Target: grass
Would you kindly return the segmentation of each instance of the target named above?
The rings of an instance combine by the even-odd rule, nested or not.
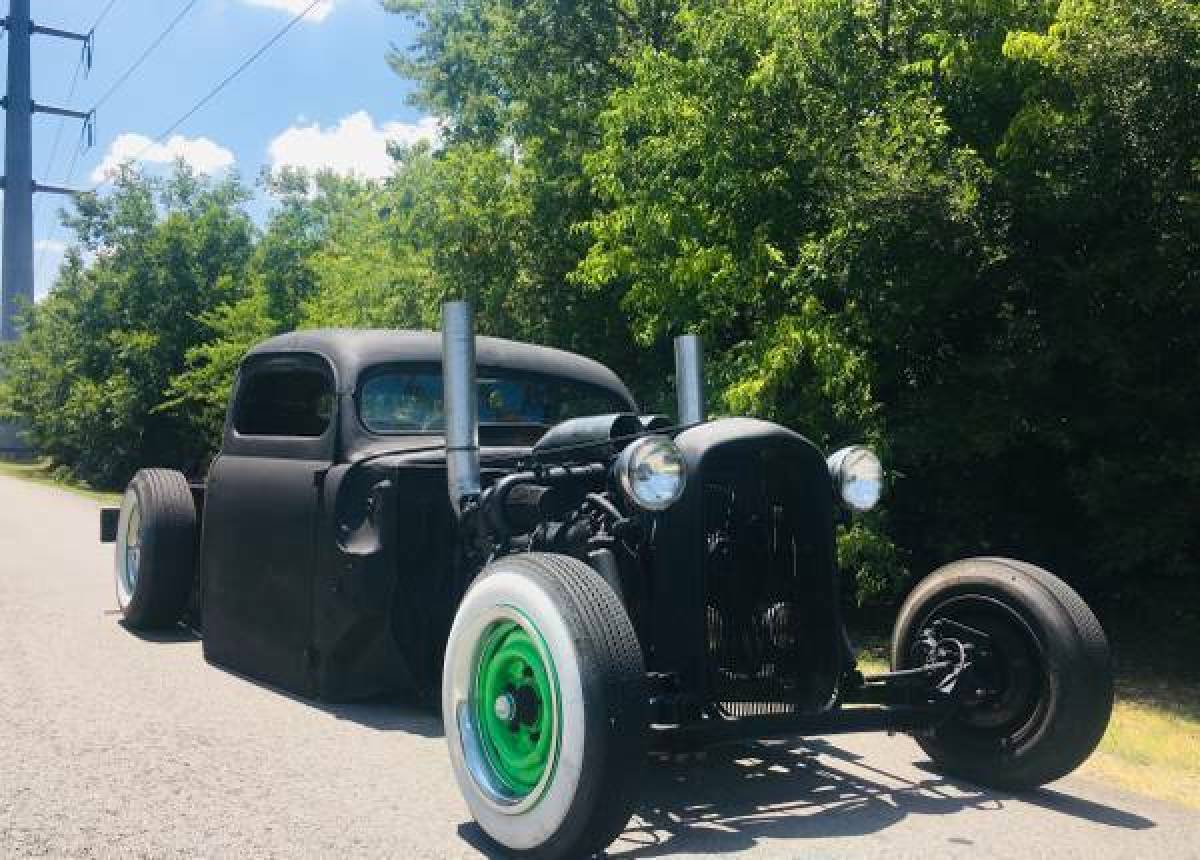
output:
[[[51,463],[45,460],[28,463],[11,462],[0,460],[0,475],[19,478],[31,482],[63,489],[108,504],[120,504],[121,495],[99,491],[80,483],[65,480],[55,475]]]
[[[1084,766],[1085,773],[1099,777],[1128,789],[1200,809],[1200,685],[1178,684],[1153,689],[1118,678],[1117,698],[1109,728],[1097,751]]]
[[[1148,672],[1117,668],[1116,701],[1108,729],[1097,750],[1081,768],[1080,773],[1138,793],[1200,809],[1200,683],[1188,681],[1145,681]],[[888,667],[888,647],[874,642],[861,649],[858,668],[865,673],[886,671]]]

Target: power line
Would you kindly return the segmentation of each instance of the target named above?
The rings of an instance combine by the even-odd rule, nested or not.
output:
[[[61,142],[67,117],[59,117],[43,174],[43,183],[49,183]],[[74,98],[88,54],[84,51],[79,56],[64,103],[69,106]],[[81,130],[80,138],[74,151],[64,184],[69,184],[79,157],[84,147],[86,127]],[[100,24],[116,4],[117,0],[110,0],[92,24],[91,33]],[[35,279],[43,268],[48,248],[44,247],[37,257],[35,265]],[[36,226],[41,215],[43,198],[39,195],[36,199],[33,219]],[[48,244],[52,244],[57,235],[59,224],[55,221]]]
[[[304,9],[295,15],[247,58],[223,78],[198,101],[153,140],[136,153],[132,160],[137,161],[153,146],[161,143],[173,132],[210,102],[277,43],[314,9],[326,0],[313,0]],[[134,63],[96,103],[97,107],[121,85],[169,33],[198,0],[189,0],[164,31],[160,34]],[[72,157],[65,182],[70,183],[84,148],[85,140],[82,134]],[[106,16],[117,0],[111,0],[97,19],[97,24]],[[59,225],[57,221],[48,244],[53,243],[57,236]],[[108,180],[102,180],[89,191],[93,193]]]
[[[64,182],[68,185],[74,176],[75,171],[82,153],[87,148],[84,137],[84,132],[81,131],[81,135],[79,141],[71,159]]]
[[[105,103],[133,74],[145,61],[150,55],[170,34],[193,7],[197,4],[198,0],[188,0],[172,20],[144,50],[138,57],[108,88],[96,101],[92,107],[93,111]]]
[[[249,57],[224,78],[191,108],[156,138],[153,142],[143,149],[142,153],[155,143],[160,143],[169,135],[212,100],[229,84],[280,40],[317,6],[326,0],[312,0],[305,9],[298,13]]]
[[[48,183],[51,175],[52,169],[56,159],[66,119],[65,117],[59,117],[43,176],[43,183]],[[85,57],[81,54],[75,69],[65,102],[66,105],[70,105],[78,85]],[[35,206],[34,220],[35,225],[40,215],[42,198],[38,197]]]
[[[107,16],[118,0],[109,0],[109,1],[99,14],[91,26],[91,30],[94,31]]]
[[[49,237],[41,251],[37,256],[35,267],[35,281],[44,267],[45,260],[51,246],[55,243],[62,223],[56,218]],[[86,148],[86,131],[81,129],[80,136],[68,166],[64,181],[64,185],[69,185],[77,168],[80,156]]]
[[[214,87],[160,134],[140,149],[131,160],[137,161],[154,146],[163,143],[167,137],[211,101],[248,68],[276,44],[315,8],[327,0],[313,0],[304,9],[295,15],[281,28],[232,71],[219,81]],[[92,188],[93,193],[105,182],[101,182]]]

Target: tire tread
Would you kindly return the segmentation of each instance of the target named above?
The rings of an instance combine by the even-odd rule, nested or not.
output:
[[[1054,705],[1057,711],[1034,746],[1013,757],[998,757],[982,760],[957,750],[936,732],[916,735],[917,742],[931,757],[949,771],[987,785],[1020,790],[1044,784],[1072,772],[1098,745],[1107,727],[1113,700],[1112,668],[1107,639],[1093,612],[1071,587],[1053,574],[1026,562],[990,557],[969,559],[949,564],[922,580],[901,606],[892,640],[892,665],[901,668],[918,621],[937,601],[954,592],[993,589],[1042,622],[1043,636],[1056,629],[1056,644],[1067,663],[1057,671],[1059,686]]]
[[[573,557],[543,553],[530,553],[506,557],[494,568],[518,572],[553,590],[557,602],[568,608],[578,622],[577,643],[590,643],[590,662],[581,656],[581,673],[591,673],[603,679],[605,711],[600,717],[606,724],[603,749],[585,751],[585,771],[601,777],[592,783],[593,796],[585,799],[583,827],[571,827],[569,832],[561,832],[538,848],[511,855],[534,860],[589,857],[600,853],[622,832],[634,809],[647,753],[648,709],[642,649],[623,604],[607,583],[585,563]]]
[[[186,478],[178,471],[154,468],[138,470],[126,492],[137,492],[143,524],[143,554],[136,590],[125,613],[126,624],[135,629],[148,630],[170,627],[180,621],[190,597],[194,578],[197,528],[195,505]]]

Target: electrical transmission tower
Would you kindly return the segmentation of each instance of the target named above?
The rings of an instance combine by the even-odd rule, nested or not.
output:
[[[16,319],[34,300],[33,198],[35,192],[72,193],[69,189],[35,183],[32,170],[32,114],[44,113],[83,120],[89,139],[95,134],[91,114],[33,102],[31,90],[31,37],[36,34],[82,42],[82,61],[90,70],[93,45],[92,33],[83,34],[35,25],[30,19],[30,0],[11,0],[8,15],[1,23],[7,32],[7,60],[8,90],[0,105],[6,112],[5,174],[0,183],[4,192],[2,252],[3,258],[0,274],[0,344],[17,337]],[[0,422],[0,455],[26,458],[32,454],[19,425]]]
[[[1,104],[6,112],[6,139],[4,191],[3,255],[0,310],[0,341],[8,341],[16,338],[16,318],[34,299],[33,194],[38,192],[72,194],[73,190],[34,182],[32,166],[32,114],[43,113],[82,120],[90,140],[93,133],[92,113],[45,105],[33,101],[31,90],[31,37],[36,34],[82,42],[83,61],[90,70],[93,50],[93,33],[78,33],[37,25],[30,20],[30,0],[11,0],[8,15],[2,22],[8,34],[7,59],[8,91]]]

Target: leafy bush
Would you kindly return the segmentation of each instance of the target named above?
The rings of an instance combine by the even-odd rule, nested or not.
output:
[[[1200,575],[1200,409],[1200,10],[1189,0],[987,0],[967,4],[943,0],[579,0],[384,0],[419,26],[415,46],[390,58],[417,86],[415,101],[445,120],[442,145],[395,150],[396,173],[382,183],[287,173],[266,180],[278,204],[260,230],[245,215],[246,190],[235,181],[206,182],[182,169],[164,183],[126,171],[104,198],[83,198],[67,221],[78,237],[51,295],[29,314],[25,339],[4,351],[0,407],[29,421],[39,446],[78,477],[116,487],[140,464],[198,465],[216,442],[231,378],[245,348],[276,331],[324,324],[433,327],[442,298],[462,295],[476,302],[480,330],[594,354],[624,375],[648,409],[670,408],[671,337],[689,330],[706,336],[713,412],[751,412],[795,427],[826,447],[869,440],[893,470],[886,512],[857,521],[838,537],[843,563],[857,571],[860,602],[892,602],[914,577],[959,554],[1012,553],[1052,567],[1094,595],[1174,588]]]

